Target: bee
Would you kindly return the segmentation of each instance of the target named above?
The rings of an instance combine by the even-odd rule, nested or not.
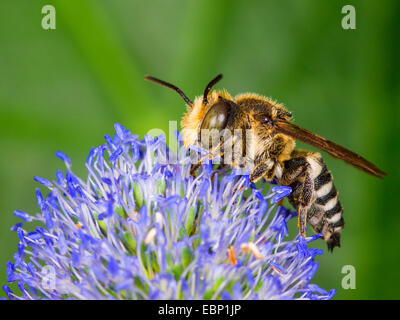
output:
[[[295,148],[297,140],[301,141],[325,151],[335,158],[342,160],[355,167],[373,176],[380,178],[387,174],[359,155],[337,144],[294,124],[291,120],[292,114],[281,105],[261,95],[250,93],[240,94],[234,97],[224,90],[211,90],[214,85],[223,78],[221,73],[207,84],[202,96],[196,97],[193,102],[176,86],[153,77],[145,76],[145,79],[167,87],[177,92],[187,104],[187,110],[181,122],[183,143],[186,147],[190,145],[198,145],[209,151],[212,157],[218,156],[234,169],[245,168],[250,169],[249,180],[254,183],[263,178],[270,182],[275,181],[281,185],[290,186],[292,190],[288,200],[298,213],[298,226],[300,235],[306,236],[306,223],[308,222],[316,233],[321,233],[331,252],[336,247],[340,247],[340,235],[344,226],[343,209],[338,197],[338,192],[333,183],[333,179],[319,152],[309,151]],[[234,134],[227,138],[223,135],[218,135],[217,148],[205,142],[210,141],[203,138],[202,132],[209,130],[236,132],[241,134]],[[238,144],[242,147],[234,149]],[[228,164],[227,158],[231,159]]]

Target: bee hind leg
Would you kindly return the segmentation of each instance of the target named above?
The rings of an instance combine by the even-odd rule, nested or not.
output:
[[[311,174],[311,168],[305,157],[300,156],[284,161],[284,170],[281,181],[285,185],[292,187],[292,192],[288,199],[297,210],[298,214],[298,222],[299,234],[306,238],[306,231],[305,231],[307,220],[307,212],[312,202],[313,191],[314,189],[313,180]]]
[[[313,183],[309,174],[306,173],[304,181],[302,186],[298,200],[299,204],[297,209],[298,213],[298,222],[299,234],[303,236],[304,237],[306,237],[306,233],[305,229],[307,220],[307,212],[311,203],[311,199],[313,191]]]

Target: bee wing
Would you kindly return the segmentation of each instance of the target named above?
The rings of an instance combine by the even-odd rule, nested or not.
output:
[[[274,127],[277,131],[318,148],[327,152],[334,157],[340,159],[369,174],[380,178],[388,174],[378,168],[372,163],[368,161],[359,155],[347,149],[312,132],[291,123],[284,121],[276,121]]]

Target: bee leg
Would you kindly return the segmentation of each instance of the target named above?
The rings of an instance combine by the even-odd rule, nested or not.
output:
[[[196,176],[196,171],[201,167],[203,158],[201,160],[194,164],[191,164],[190,173],[190,174],[194,179]],[[220,170],[224,168],[225,166],[225,164],[220,163],[215,170]],[[215,174],[215,172],[213,172],[213,177]]]
[[[265,161],[261,162],[255,166],[249,176],[250,182],[254,183],[258,181],[259,179],[263,177],[267,180],[270,181],[273,179],[275,170],[277,163],[276,159],[270,158]]]
[[[269,159],[265,161],[260,163],[254,168],[250,174],[249,179],[250,183],[255,183],[260,179],[263,177],[269,181],[271,181],[273,178],[277,162],[275,159]],[[244,191],[244,186],[240,187],[240,191]],[[233,191],[233,194],[235,194],[237,190],[237,186]]]
[[[273,178],[273,172],[275,171],[276,163],[277,163],[275,159],[268,159],[268,160],[257,164],[253,169],[249,176],[249,179],[250,183],[255,183],[260,179],[263,177],[267,179],[267,180],[271,180],[273,179],[268,176],[272,175]],[[237,193],[238,187],[235,187],[233,191],[233,194]],[[240,192],[244,190],[245,188],[243,185],[239,190]]]
[[[225,164],[221,163],[217,165],[214,170],[211,176],[211,181],[213,181],[215,176],[218,172],[219,171],[224,171],[224,170],[226,166]]]
[[[294,205],[298,213],[298,222],[299,234],[305,237],[306,233],[305,229],[307,220],[307,212],[312,201],[314,187],[313,180],[311,176],[311,168],[305,157],[299,156],[285,161],[284,166],[284,172],[280,182],[284,185],[292,186],[292,193],[289,197],[289,201]]]
[[[205,159],[209,159],[213,160],[215,158],[211,155],[213,154],[207,154],[199,159],[196,163],[192,163],[191,166],[190,170],[190,174],[194,179],[196,176],[196,171],[201,167],[202,163]],[[226,165],[223,163],[219,163],[217,170],[222,168],[222,167]],[[225,153],[221,153],[220,152],[219,157],[223,157]]]
[[[190,174],[194,179],[196,176],[196,171],[200,168],[201,164],[201,162],[198,162],[194,164],[192,164],[191,163]]]
[[[305,176],[305,178],[299,195],[298,202],[299,200],[298,215],[298,220],[299,234],[301,234],[304,238],[306,235],[305,229],[307,216],[307,211],[311,203],[312,196],[313,192],[313,182],[310,175],[309,170],[307,170]]]
[[[220,152],[221,146],[223,145],[221,141],[220,143],[211,150],[209,151],[210,152],[199,159],[198,159],[196,163],[191,164],[190,174],[194,179],[196,176],[195,172],[201,167],[202,163],[205,159],[209,159],[213,161],[213,163],[215,163],[214,160],[216,156],[223,158],[224,154],[224,152]]]

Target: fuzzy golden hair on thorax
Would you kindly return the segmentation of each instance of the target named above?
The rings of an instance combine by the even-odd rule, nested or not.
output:
[[[244,93],[234,96],[234,102],[238,104],[247,105],[246,101],[252,100],[253,101],[252,105],[254,105],[254,100],[260,103],[255,103],[261,105],[267,109],[270,113],[270,115],[273,120],[277,119],[282,120],[287,120],[291,119],[292,115],[284,106],[284,105],[268,97],[261,95],[253,93]]]

